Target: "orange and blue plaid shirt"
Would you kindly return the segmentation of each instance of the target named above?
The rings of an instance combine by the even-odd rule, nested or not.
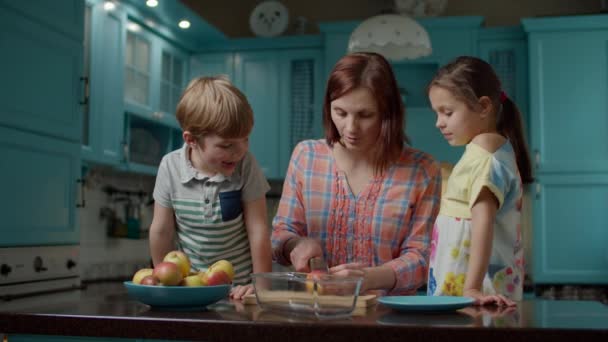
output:
[[[316,239],[321,242],[329,267],[345,263],[360,262],[370,266],[386,265],[394,270],[396,277],[394,288],[390,290],[390,294],[413,294],[426,280],[428,263],[430,234],[439,209],[441,185],[440,166],[427,154],[406,146],[397,162],[381,174],[373,178],[356,196],[352,194],[344,172],[338,169],[330,146],[323,140],[309,140],[299,143],[294,149],[288,169],[278,210],[273,222],[273,258],[282,265],[290,264],[283,252],[285,242],[292,237],[303,236]]]

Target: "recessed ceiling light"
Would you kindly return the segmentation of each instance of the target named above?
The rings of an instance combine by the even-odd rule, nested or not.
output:
[[[180,28],[184,29],[188,29],[190,26],[191,25],[189,21],[187,20],[181,20],[178,25]]]
[[[115,3],[114,3],[110,1],[105,1],[103,5],[104,10],[109,11],[113,11],[116,7]]]
[[[158,5],[158,1],[156,0],[147,0],[146,3],[147,6],[150,7],[156,7]]]

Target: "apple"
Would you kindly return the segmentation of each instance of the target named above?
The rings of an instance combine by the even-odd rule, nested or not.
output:
[[[153,271],[153,269],[151,268],[142,268],[144,269],[139,269],[134,275],[132,279],[132,282],[135,284],[141,284],[143,278],[149,275],[152,275]]]
[[[154,276],[159,279],[159,280],[162,285],[173,286],[179,284],[183,278],[181,271],[175,263],[171,262],[167,262],[163,261],[155,266],[153,273],[153,277]]]
[[[233,266],[229,261],[225,260],[219,260],[213,264],[208,268],[206,272],[207,280],[207,284],[211,285],[230,284],[234,277],[234,270]]]
[[[176,250],[170,252],[166,254],[163,260],[165,262],[171,262],[177,265],[181,271],[182,277],[188,276],[190,272],[191,265],[190,261],[188,257],[185,253],[181,251]]]
[[[202,271],[197,274],[201,280],[201,281],[204,287],[205,286],[209,285],[208,282],[208,277],[206,272],[204,271]]]
[[[203,283],[203,279],[197,274],[193,275],[190,275],[186,277],[184,277],[180,283],[181,286],[194,287],[201,286],[205,286],[205,283]]]
[[[323,288],[319,283],[320,279],[321,281],[322,276],[327,275],[327,272],[320,270],[314,270],[307,274],[306,286],[307,292],[312,293],[314,292],[315,283],[317,287],[317,293],[319,294],[323,294]]]
[[[152,286],[159,285],[160,282],[159,279],[152,275],[146,275],[141,281],[141,285],[150,285]]]

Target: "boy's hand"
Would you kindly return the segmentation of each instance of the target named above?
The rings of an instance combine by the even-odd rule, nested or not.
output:
[[[236,285],[238,286],[232,288],[230,292],[230,298],[239,300],[243,300],[246,295],[254,293],[254,289],[252,284],[249,284],[245,285]]]
[[[484,295],[481,291],[474,289],[470,289],[463,292],[463,296],[470,297],[476,300],[475,301],[474,305],[488,305],[495,304],[499,306],[515,306],[516,304],[515,302],[509,299],[504,296],[499,294],[495,295]]]

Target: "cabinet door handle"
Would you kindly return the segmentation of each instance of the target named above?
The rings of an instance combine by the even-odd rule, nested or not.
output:
[[[81,105],[87,105],[89,100],[89,78],[87,77],[80,77],[80,81],[84,83],[84,92],[83,96],[84,96],[83,100],[78,103]]]
[[[541,189],[541,185],[538,183],[536,183],[535,188],[535,197],[536,199],[540,199]]]
[[[540,164],[540,153],[538,149],[535,149],[534,151],[535,167],[537,169],[539,168]]]
[[[77,203],[76,206],[78,208],[84,208],[85,206],[85,191],[84,193],[85,180],[81,178],[76,180],[76,183],[78,183],[80,187],[80,191],[81,199],[80,203]]]

